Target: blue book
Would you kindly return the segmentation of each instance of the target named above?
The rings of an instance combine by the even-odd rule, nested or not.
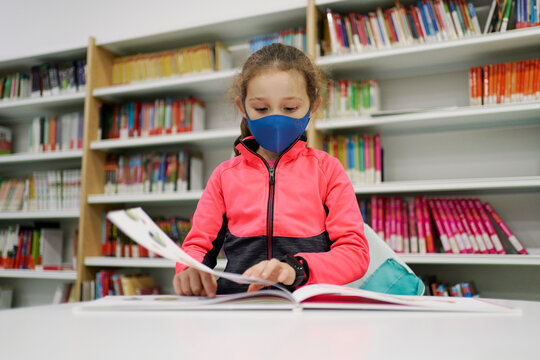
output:
[[[354,170],[355,166],[355,162],[354,143],[353,138],[354,137],[351,136],[347,137],[347,155],[348,153],[347,165],[348,169],[350,169]]]
[[[416,26],[414,26],[414,20],[411,14],[409,13],[408,12],[407,16],[409,23],[413,26],[409,27],[411,28],[412,35],[414,39],[418,39],[419,38],[418,34],[416,30]]]
[[[338,19],[342,35],[342,36],[344,42],[344,46],[347,48],[349,48],[349,43],[346,31],[344,22],[342,17],[340,15]]]
[[[420,0],[417,4],[419,10],[421,15],[421,19],[424,25],[425,30],[428,36],[432,36],[433,34],[432,29],[430,26],[425,13],[425,9],[421,1]]]
[[[428,1],[427,5],[428,11],[429,9],[428,14],[430,15],[433,26],[435,33],[436,34],[440,32],[439,28],[437,24],[437,18],[436,18],[432,3]]]

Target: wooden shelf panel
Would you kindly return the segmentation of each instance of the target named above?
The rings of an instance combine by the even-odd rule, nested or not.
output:
[[[84,104],[85,92],[79,92],[34,98],[7,100],[0,101],[0,117],[18,118],[25,117],[31,117],[37,115],[43,116],[61,108],[81,106],[81,111]]]
[[[14,278],[37,279],[62,280],[71,280],[75,281],[78,274],[74,271],[63,270],[59,271],[30,270],[26,269],[0,269],[0,278]]]
[[[93,95],[98,98],[111,101],[123,101],[138,98],[181,95],[185,95],[189,96],[193,95],[204,98],[210,94],[224,94],[232,84],[233,78],[238,71],[237,69],[212,72],[196,74],[191,74],[166,78],[136,82],[129,84],[98,88],[93,91]]]
[[[131,148],[151,147],[182,144],[185,144],[199,148],[211,148],[228,146],[232,147],[234,141],[240,134],[240,129],[212,129],[203,131],[176,134],[172,135],[153,136],[125,139],[112,139],[95,141],[90,144],[90,148],[94,150],[100,150],[107,151]]]
[[[449,180],[400,181],[395,181],[384,182],[380,184],[355,186],[355,194],[388,194],[411,193],[442,192],[467,192],[511,190],[531,191],[540,189],[540,176],[533,176],[529,177],[516,177],[494,178],[461,179]]]
[[[350,130],[375,131],[383,133],[388,132],[424,130],[433,129],[437,130],[452,129],[471,129],[489,126],[503,126],[508,125],[513,126],[535,124],[540,124],[540,101],[527,103],[493,105],[487,106],[465,107],[445,110],[431,111],[382,116],[349,117],[329,119],[318,121],[315,126],[319,130],[328,133],[338,130]]]
[[[197,202],[200,198],[202,194],[202,191],[190,191],[185,193],[163,193],[123,194],[108,195],[102,194],[88,195],[88,204],[139,204],[162,203],[193,202]]]
[[[399,257],[408,264],[429,264],[440,265],[444,264],[453,265],[451,264],[460,265],[533,265],[540,266],[540,255],[500,255],[468,254],[399,254]]]
[[[18,153],[7,155],[0,155],[0,164],[18,164],[25,163],[25,165],[34,162],[50,162],[66,160],[71,159],[81,159],[83,154],[83,150],[72,150],[68,151],[51,152],[41,153]]]
[[[525,29],[512,30],[504,33],[494,33],[447,41],[419,44],[411,46],[367,51],[363,53],[320,57],[315,61],[318,65],[334,73],[341,74],[353,72],[359,76],[380,79],[399,77],[400,75],[415,76],[419,75],[460,70],[487,63],[510,61],[527,50],[530,56],[537,56],[540,52],[540,27],[534,27]]]
[[[159,258],[131,258],[109,257],[85,257],[85,266],[102,267],[123,267],[130,268],[128,267],[143,268],[175,268],[175,262],[167,259]],[[227,261],[219,258],[215,269],[220,271],[224,270]]]
[[[61,210],[55,211],[51,210],[33,211],[27,211],[5,212],[0,212],[0,220],[48,220],[71,219],[75,219],[79,218],[80,214],[79,208],[74,210]]]

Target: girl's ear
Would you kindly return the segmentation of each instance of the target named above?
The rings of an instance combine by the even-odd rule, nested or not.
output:
[[[236,106],[244,118],[246,117],[245,110],[241,100],[240,96],[236,96],[234,101]]]
[[[311,110],[311,114],[315,114],[319,108],[322,103],[322,98],[320,95],[315,101],[312,106]]]

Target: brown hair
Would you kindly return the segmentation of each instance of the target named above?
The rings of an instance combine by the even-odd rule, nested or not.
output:
[[[296,70],[303,75],[306,83],[306,89],[311,105],[320,97],[324,75],[320,70],[310,59],[305,53],[295,47],[278,43],[274,43],[264,47],[250,55],[244,64],[240,73],[235,77],[234,82],[229,91],[230,97],[234,100],[238,95],[241,99],[245,99],[247,92],[247,87],[250,80],[262,71],[268,69],[275,69],[283,71]],[[240,123],[241,134],[238,140],[252,135],[247,123],[245,116]],[[236,155],[239,155],[238,151],[234,149]]]

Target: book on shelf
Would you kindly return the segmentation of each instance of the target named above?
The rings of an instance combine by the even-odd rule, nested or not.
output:
[[[0,155],[4,155],[9,154],[11,153],[12,143],[12,133],[10,129],[6,127],[2,126],[0,126]]]
[[[515,311],[491,302],[468,298],[452,298],[444,299],[437,297],[392,295],[330,284],[316,284],[304,286],[291,293],[280,285],[256,278],[248,277],[239,274],[215,271],[193,259],[168,237],[159,228],[141,208],[109,212],[107,217],[135,241],[166,258],[189,266],[205,272],[241,283],[257,283],[267,285],[273,285],[275,289],[226,295],[219,295],[213,298],[163,295],[135,296],[107,296],[91,302],[82,303],[77,310],[166,310],[218,309],[346,309],[413,311],[503,312]]]
[[[169,98],[152,101],[134,101],[121,104],[108,104],[104,103],[100,105],[100,114],[98,139],[121,139],[176,134],[185,132],[200,131],[205,130],[205,102],[195,97],[176,99]]]
[[[478,297],[479,295],[478,291],[473,281],[465,282],[459,282],[454,284],[450,284],[445,282],[438,281],[436,276],[431,275],[429,276],[423,276],[422,280],[425,286],[426,291],[426,295],[431,296],[458,297]]]
[[[329,80],[326,87],[323,90],[322,96],[324,101],[324,114],[326,119],[330,119],[349,116],[358,116],[371,114],[380,111],[380,93],[378,83],[375,79],[369,80],[358,81],[341,79],[339,80]]]
[[[86,82],[86,60],[75,60],[57,64],[45,64],[37,65],[31,68],[29,73],[22,72],[4,75],[0,75],[0,100],[22,99],[48,96],[84,91]]]
[[[251,54],[259,50],[265,46],[274,43],[279,43],[288,45],[293,46],[304,52],[307,52],[307,46],[306,27],[297,27],[284,30],[270,34],[263,35],[252,38],[249,42],[249,49]]]
[[[341,14],[327,8],[324,15],[321,11],[319,18],[319,55],[337,55],[353,53],[358,53],[375,49],[383,49],[450,40],[480,35],[481,29],[473,3],[462,0],[425,0],[406,6],[397,1],[394,7],[383,9],[378,7],[366,13],[349,12],[348,14]]]
[[[151,152],[144,154],[132,154],[128,155],[118,154],[108,154],[105,167],[105,194],[138,193],[181,193],[194,190],[202,190],[204,186],[203,179],[203,166],[202,155],[193,151],[181,150],[177,152],[164,153],[158,152]]]
[[[417,253],[422,254],[440,252],[450,254],[504,254],[508,253],[527,254],[527,250],[518,238],[514,235],[489,203],[483,203],[477,198],[472,199],[428,198],[416,196],[411,200],[407,201],[398,196],[387,197],[379,196],[373,196],[368,204],[367,219],[373,229],[396,253]],[[500,237],[493,223],[498,226],[506,238]]]
[[[67,282],[69,283],[64,283],[58,284],[55,290],[53,297],[53,304],[59,304],[76,302],[75,290],[76,288],[75,283],[71,282]]]
[[[383,180],[383,151],[379,134],[373,135],[329,136],[323,140],[323,150],[332,156],[336,157],[342,164],[349,178],[354,186],[359,186],[367,184],[380,184]]]
[[[470,68],[469,73],[469,100],[471,106],[517,103],[540,100],[540,58],[521,61],[485,65]]]
[[[112,81],[113,85],[126,84],[139,81],[206,72],[227,70],[232,68],[232,57],[228,48],[220,42],[216,42],[212,44],[203,44],[171,50],[130,56],[119,57],[114,60],[112,70]]]
[[[73,150],[82,149],[84,113],[80,112],[75,112],[59,115],[52,115],[45,117],[36,117],[32,119],[29,131],[29,152],[49,152]]]
[[[79,208],[80,201],[81,169],[67,169],[65,170],[37,171],[25,178],[0,178],[0,212],[5,211],[29,211],[52,210],[74,210]]]
[[[129,296],[138,295],[162,294],[161,287],[155,283],[154,279],[151,275],[144,273],[123,274],[110,270],[102,270],[96,273],[95,280],[85,281],[81,283],[81,301],[88,301],[102,298],[107,296],[120,295],[125,295]]]
[[[483,33],[486,34],[494,32],[504,32],[511,29],[521,29],[540,25],[540,16],[539,18],[540,3],[536,0],[493,0],[490,6]]]

